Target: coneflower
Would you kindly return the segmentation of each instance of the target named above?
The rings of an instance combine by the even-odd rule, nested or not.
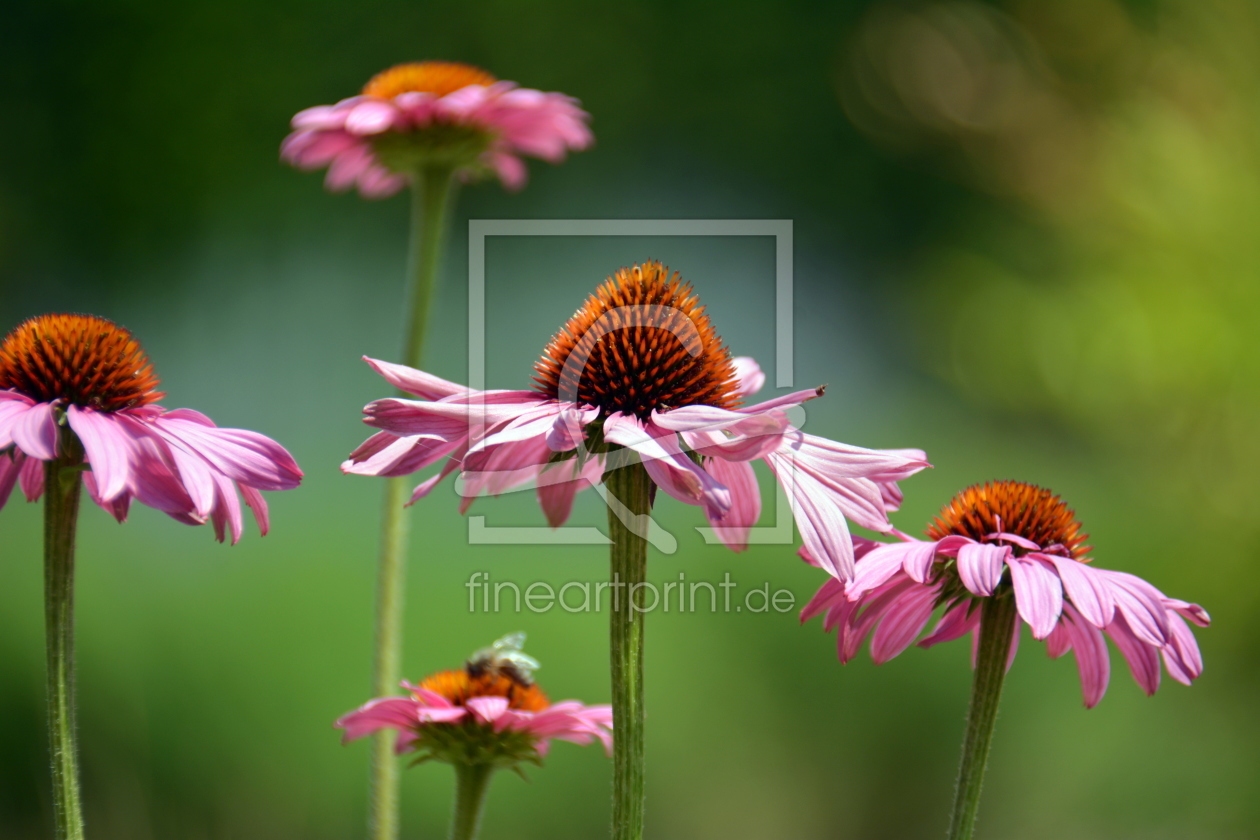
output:
[[[237,542],[243,529],[238,489],[265,534],[268,529],[267,505],[259,491],[290,489],[298,485],[303,474],[287,451],[266,436],[246,430],[218,428],[208,417],[189,409],[166,410],[157,404],[159,382],[143,349],[127,330],[101,317],[73,314],[52,314],[31,318],[12,330],[0,344],[0,509],[17,483],[30,501],[45,497],[45,587],[49,716],[55,820],[59,840],[83,838],[74,719],[73,585],[76,529],[81,489],[85,484],[92,500],[122,523],[134,499],[189,525],[212,523],[217,539]]]
[[[846,584],[829,578],[802,612],[801,621],[825,613],[824,628],[838,631],[838,653],[842,663],[851,660],[869,635],[872,658],[879,664],[897,656],[918,638],[936,608],[944,606],[943,616],[930,634],[917,643],[924,648],[971,634],[976,671],[949,838],[971,838],[1004,675],[1016,656],[1021,624],[1028,624],[1034,639],[1044,640],[1053,658],[1074,651],[1086,707],[1093,707],[1104,697],[1111,667],[1104,636],[1117,646],[1142,690],[1152,695],[1160,683],[1160,658],[1171,677],[1188,685],[1202,673],[1203,664],[1195,638],[1186,622],[1207,627],[1210,618],[1200,606],[1170,598],[1136,575],[1091,566],[1084,532],[1073,510],[1049,490],[1018,481],[994,481],[965,489],[947,504],[927,529],[928,542],[901,535],[903,542],[889,544],[862,541],[855,577]]]
[[[734,550],[742,550],[762,508],[752,461],[764,460],[786,491],[805,546],[830,573],[847,580],[853,574],[853,549],[845,519],[877,531],[892,531],[886,514],[900,496],[895,483],[928,466],[921,450],[867,450],[806,434],[790,424],[785,409],[822,396],[822,388],[799,391],[747,407],[740,403],[763,385],[764,377],[753,359],[731,357],[690,286],[657,261],[619,270],[593,293],[548,344],[536,366],[535,388],[521,391],[474,391],[411,368],[367,360],[388,381],[421,400],[382,399],[365,407],[365,422],[381,430],[357,449],[342,468],[350,473],[399,477],[444,461],[440,471],[414,489],[412,502],[428,494],[447,474],[461,473],[465,507],[481,492],[497,493],[533,481],[548,521],[555,527],[567,520],[576,492],[602,480],[608,491],[612,576],[633,598],[644,596],[648,520],[658,487],[682,502],[702,507],[721,539]],[[614,753],[614,837],[623,840],[641,836],[643,797],[643,612],[638,601],[613,607],[611,627],[613,706],[617,737]]]

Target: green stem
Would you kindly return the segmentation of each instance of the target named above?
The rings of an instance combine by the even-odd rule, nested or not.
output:
[[[409,524],[404,506],[410,494],[406,478],[386,478],[378,568],[372,696],[386,696],[395,693],[400,682],[404,593]],[[449,167],[433,167],[420,169],[414,176],[408,264],[410,313],[404,336],[403,365],[420,368],[428,317],[434,290],[445,217],[450,198],[453,172]],[[395,840],[398,836],[398,765],[393,752],[393,736],[385,730],[374,736],[372,748],[369,835],[374,840]]]
[[[979,646],[954,804],[948,836],[949,840],[970,840],[973,834],[984,775],[993,734],[1009,651],[1015,629],[1015,602],[1013,594],[1009,592],[1000,597],[991,597],[984,600],[981,617]]]
[[[81,807],[77,747],[75,701],[73,587],[76,527],[82,483],[82,451],[78,440],[71,434],[62,434],[62,456],[45,463],[44,553],[45,565],[45,602],[49,727],[56,840],[83,840],[84,830]]]
[[[477,835],[482,815],[486,795],[494,769],[490,764],[455,764],[456,792],[449,840],[473,840]]]
[[[651,508],[651,480],[640,462],[606,472],[604,479],[609,495],[610,551],[610,574],[613,584],[613,608],[611,612],[610,641],[613,716],[614,722],[612,840],[640,840],[643,833],[644,807],[644,610],[631,608],[630,593],[635,592],[640,606],[645,598],[644,588],[634,586],[646,580],[647,523]],[[622,520],[626,514],[633,516],[634,528]],[[619,512],[613,507],[617,502],[625,509]]]

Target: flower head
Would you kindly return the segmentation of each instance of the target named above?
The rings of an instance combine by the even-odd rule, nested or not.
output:
[[[444,477],[458,470],[463,480],[464,510],[481,491],[495,494],[534,481],[544,513],[553,528],[567,520],[576,492],[599,482],[606,470],[640,459],[657,488],[685,503],[703,507],[718,536],[733,550],[743,550],[762,505],[751,461],[763,460],[785,488],[806,548],[832,573],[847,580],[853,573],[853,551],[845,519],[882,533],[893,530],[886,516],[901,499],[896,483],[929,465],[921,450],[867,450],[803,433],[790,423],[785,410],[823,395],[823,388],[803,390],[749,406],[740,402],[760,389],[765,378],[754,359],[730,356],[690,287],[660,263],[650,262],[619,271],[597,290],[551,340],[536,367],[535,390],[478,392],[407,367],[366,359],[389,382],[420,400],[381,399],[365,407],[366,423],[381,430],[358,448],[341,468],[352,474],[403,476],[444,461],[441,471],[416,487],[412,502],[428,494]]]
[[[430,61],[397,65],[374,76],[358,95],[329,106],[318,106],[301,111],[292,120],[293,131],[282,144],[282,159],[305,171],[328,167],[326,183],[330,190],[342,191],[356,185],[365,198],[379,198],[391,195],[406,185],[417,170],[427,166],[449,167],[468,177],[493,171],[508,189],[522,188],[527,177],[521,154],[559,163],[568,151],[588,148],[593,138],[586,124],[588,116],[570,96],[516,87],[516,83],[500,81],[484,70],[461,63]]]
[[[539,763],[553,739],[585,744],[597,739],[610,749],[612,717],[610,706],[586,706],[574,700],[553,704],[531,678],[537,662],[520,652],[525,636],[521,632],[504,637],[489,648],[477,652],[461,669],[436,672],[415,685],[402,683],[411,696],[379,698],[340,718],[334,726],[345,730],[344,741],[351,741],[384,729],[397,729],[396,752],[417,752],[419,761],[437,760],[449,763],[513,767],[522,762]]]
[[[268,528],[267,505],[259,491],[296,488],[303,474],[287,451],[269,438],[251,431],[218,428],[208,417],[188,409],[166,410],[155,403],[163,396],[150,361],[129,331],[105,319],[87,315],[51,314],[29,319],[10,332],[0,344],[0,508],[18,484],[31,502],[42,496],[44,482],[43,462],[63,458],[87,464],[84,481],[92,500],[120,521],[125,521],[133,498],[190,525],[212,522],[220,542],[230,530],[233,544],[241,537],[242,521],[237,489],[251,508],[264,535]]]
[[[939,605],[945,613],[930,634],[917,643],[924,648],[972,633],[977,640],[982,598],[1015,598],[1016,624],[1027,623],[1034,639],[1046,641],[1049,654],[1055,657],[1074,651],[1087,708],[1099,703],[1109,683],[1110,663],[1104,636],[1109,637],[1124,656],[1136,681],[1148,695],[1159,687],[1161,657],[1168,674],[1188,685],[1202,673],[1203,663],[1194,636],[1186,622],[1207,627],[1210,618],[1200,606],[1168,597],[1138,576],[1091,566],[1084,534],[1072,510],[1050,491],[1022,482],[1003,481],[968,487],[947,504],[928,529],[929,542],[899,534],[902,543],[861,542],[856,575],[847,585],[829,579],[800,614],[803,621],[823,613],[825,630],[838,629],[838,656],[847,663],[870,635],[872,657],[880,664],[903,652],[920,634]],[[1009,656],[1013,662],[1020,634],[1016,631]]]

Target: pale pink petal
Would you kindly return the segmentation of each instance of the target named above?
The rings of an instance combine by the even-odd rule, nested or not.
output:
[[[354,135],[373,135],[382,133],[394,127],[401,117],[399,110],[390,102],[376,99],[367,99],[353,107],[345,117],[344,129]]]
[[[1071,623],[1064,618],[1056,623],[1055,627],[1045,639],[1048,655],[1052,658],[1056,659],[1067,653],[1072,647],[1071,636],[1067,625]]]
[[[732,363],[735,369],[736,395],[741,398],[757,393],[764,385],[766,377],[757,362],[752,357],[743,356],[731,358]]]
[[[1210,625],[1210,616],[1200,605],[1165,597],[1165,603],[1168,608],[1200,627],[1206,627]]]
[[[1104,628],[1111,622],[1115,607],[1115,602],[1111,587],[1105,577],[1088,565],[1070,558],[1041,554],[1045,559],[1054,564],[1067,597],[1084,618],[1096,627]]]
[[[718,481],[730,490],[731,506],[725,517],[719,519],[709,516],[711,526],[725,545],[737,552],[746,550],[749,531],[756,523],[761,513],[760,491],[752,465],[745,461],[728,461],[718,458],[710,461],[706,466],[707,471]]]
[[[856,564],[855,575],[845,590],[851,600],[856,600],[887,582],[891,577],[904,569],[910,556],[921,552],[925,545],[930,551],[935,549],[935,543],[909,543],[879,544]],[[909,576],[917,582],[923,583],[925,578]]]
[[[104,499],[99,492],[98,484],[95,476],[91,471],[87,471],[83,473],[84,487],[92,501],[112,516],[120,523],[125,522],[128,516],[132,495],[128,492],[124,492],[109,500]]]
[[[363,360],[388,382],[401,390],[411,393],[424,399],[433,401],[449,396],[467,393],[471,390],[464,386],[448,381],[429,373],[405,366],[363,356]]]
[[[262,490],[286,490],[298,486],[303,474],[290,454],[275,441],[259,433],[242,429],[207,427],[197,422],[183,410],[174,410],[153,422],[154,429],[168,442],[181,444],[198,454],[226,477]]]
[[[1194,634],[1181,616],[1174,612],[1169,616],[1170,637],[1169,642],[1161,650],[1165,666],[1171,677],[1184,684],[1189,685],[1203,672],[1203,662]]]
[[[35,401],[13,391],[0,389],[0,450],[6,449],[13,444],[12,433],[12,426],[20,416],[24,414],[33,405]]]
[[[546,435],[547,446],[554,452],[566,452],[577,448],[585,439],[585,426],[598,416],[598,409],[579,409],[575,407],[566,407],[556,415],[551,428]]]
[[[855,574],[853,548],[844,517],[824,487],[809,472],[798,468],[791,457],[774,451],[765,457],[766,462],[785,491],[803,541],[811,556],[818,560],[822,568],[842,580],[851,580]]]
[[[122,493],[130,483],[131,469],[132,436],[125,423],[119,417],[72,405],[67,408],[67,416],[69,424],[82,443],[95,480],[100,499],[106,503]]]
[[[14,443],[28,456],[45,461],[57,458],[58,429],[55,411],[53,403],[35,403],[13,419],[10,431]]]
[[[719,517],[725,514],[731,507],[730,491],[684,453],[674,432],[645,425],[635,417],[618,413],[606,418],[604,426],[604,440],[635,450],[641,457],[644,465],[655,483],[676,499],[690,504],[703,505]]]
[[[1043,639],[1053,631],[1062,611],[1062,588],[1059,579],[1048,564],[1024,558],[1011,556],[1007,561],[1011,572],[1018,614],[1030,625],[1034,639]]]
[[[369,167],[360,174],[357,180],[357,187],[360,195],[365,199],[374,200],[386,198],[399,192],[411,182],[409,176],[394,172],[379,163]]]
[[[472,711],[476,719],[483,723],[493,723],[508,711],[509,701],[505,697],[497,697],[481,696],[469,699],[466,703],[467,708]]]
[[[523,161],[515,155],[502,151],[487,151],[484,156],[486,163],[495,173],[505,189],[515,192],[523,189],[528,180],[528,171]]]
[[[1010,552],[1009,547],[997,545],[986,545],[970,542],[958,549],[957,558],[957,567],[961,581],[967,589],[975,595],[990,596],[1001,580],[1006,559]]]
[[[1168,638],[1168,621],[1162,593],[1145,581],[1130,574],[1109,570],[1097,570],[1108,582],[1119,612],[1123,613],[1127,627],[1139,638],[1156,648],[1164,646]]]
[[[375,157],[371,150],[365,145],[356,145],[337,155],[332,162],[325,177],[325,187],[333,192],[340,192],[348,189],[357,182],[360,175],[375,163]]]

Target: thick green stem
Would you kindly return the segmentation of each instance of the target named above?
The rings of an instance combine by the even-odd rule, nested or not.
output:
[[[478,833],[487,791],[494,770],[492,766],[484,764],[455,764],[456,792],[449,840],[474,840]]]
[[[378,571],[372,696],[385,696],[396,692],[401,678],[401,659],[405,578],[409,523],[404,506],[410,494],[406,478],[386,478]],[[433,296],[445,216],[450,197],[453,172],[449,167],[422,168],[414,177],[408,264],[410,313],[405,331],[402,363],[418,369],[421,363],[429,309]],[[398,764],[393,752],[393,736],[385,730],[375,735],[372,746],[369,836],[375,840],[395,840],[398,836]]]
[[[979,646],[954,804],[948,836],[950,840],[970,840],[973,835],[978,806],[1012,639],[1015,628],[1015,602],[1013,593],[1007,592],[1002,597],[985,598],[982,609]]]
[[[641,608],[645,599],[647,528],[651,505],[651,480],[640,462],[608,471],[603,478],[609,494],[610,559],[613,599],[610,640],[613,719],[614,723],[612,840],[640,840],[643,833],[644,807],[644,612]]]
[[[82,454],[79,442],[71,434],[62,434],[62,456],[45,463],[44,555],[45,561],[45,599],[48,711],[56,840],[83,840],[84,832],[80,795],[76,727],[74,657],[74,591],[75,537],[82,483]]]

